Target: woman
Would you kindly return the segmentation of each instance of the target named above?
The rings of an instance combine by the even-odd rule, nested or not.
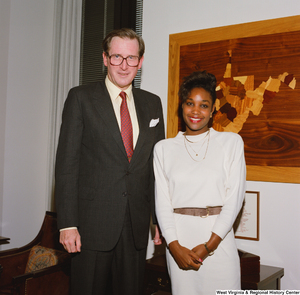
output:
[[[232,227],[235,220],[241,208],[245,192],[245,178],[246,174],[243,142],[241,137],[237,134],[229,132],[218,132],[208,126],[211,117],[215,109],[216,91],[216,80],[215,76],[204,71],[193,73],[185,79],[178,92],[182,102],[182,115],[186,128],[186,132],[181,132],[174,138],[163,140],[156,144],[154,152],[154,167],[156,183],[156,212],[161,231],[168,245],[166,253],[169,274],[171,278],[172,290],[172,295],[184,295],[215,294],[215,290],[235,290],[240,289],[240,264]]]

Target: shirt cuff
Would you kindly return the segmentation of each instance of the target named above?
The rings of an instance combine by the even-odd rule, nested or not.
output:
[[[73,229],[77,229],[77,227],[70,227],[66,228],[63,228],[59,230],[61,232],[67,230]]]

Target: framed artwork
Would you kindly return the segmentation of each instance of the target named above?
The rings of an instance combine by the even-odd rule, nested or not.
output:
[[[168,112],[167,125],[167,137],[174,137],[182,127],[178,113],[179,99],[177,95],[182,78],[195,71],[205,70],[215,75],[217,79],[217,92],[216,111],[211,125],[218,131],[232,131],[240,134],[244,140],[247,169],[247,180],[295,183],[300,183],[300,55],[300,16],[290,17],[182,33],[170,35],[169,42]]]
[[[250,191],[246,191],[243,206],[234,226],[235,232],[235,238],[243,239],[259,241],[259,192]]]

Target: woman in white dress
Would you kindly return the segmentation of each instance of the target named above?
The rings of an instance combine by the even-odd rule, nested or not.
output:
[[[160,228],[167,244],[166,252],[168,269],[171,281],[173,295],[215,295],[215,290],[240,290],[240,264],[232,227],[235,220],[241,208],[245,192],[245,183],[246,175],[243,140],[238,134],[227,132],[218,132],[207,126],[215,108],[216,92],[216,80],[215,76],[204,71],[193,73],[185,78],[178,92],[182,102],[182,115],[186,128],[186,132],[179,132],[175,138],[165,139],[156,144],[154,151],[154,168],[156,183],[156,212]]]

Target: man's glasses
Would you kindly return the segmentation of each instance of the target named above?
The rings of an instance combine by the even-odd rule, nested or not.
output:
[[[118,54],[114,54],[112,55],[107,55],[107,56],[110,60],[110,64],[114,66],[118,66],[122,64],[125,59],[127,64],[127,65],[131,67],[137,67],[139,63],[140,59],[138,56],[133,56],[131,55],[126,57],[126,58]]]

